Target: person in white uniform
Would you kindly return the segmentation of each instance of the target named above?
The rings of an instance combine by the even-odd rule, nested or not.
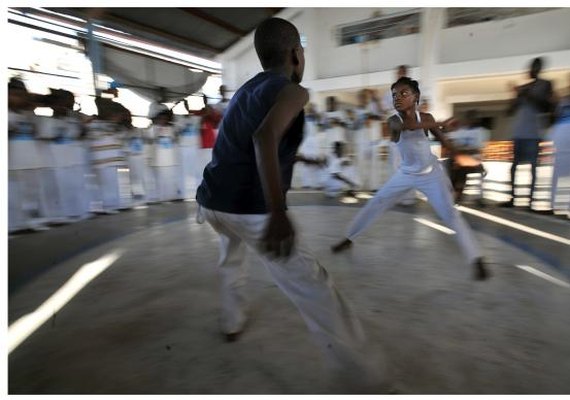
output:
[[[320,153],[318,129],[318,115],[315,110],[314,105],[310,103],[306,108],[305,117],[304,134],[303,141],[300,146],[298,152],[302,157],[310,159],[324,159],[324,155]],[[297,166],[301,181],[301,186],[304,188],[311,188],[315,189],[321,187],[323,178],[321,165],[316,164],[306,163],[302,163]]]
[[[358,104],[355,110],[355,135],[356,165],[362,190],[372,190],[372,157],[374,153],[373,146],[371,117],[373,115],[368,106],[368,102],[367,95],[368,91],[363,89],[358,94]]]
[[[63,224],[70,223],[71,219],[65,216],[63,200],[63,189],[61,186],[61,177],[58,172],[63,168],[67,167],[69,160],[65,151],[65,146],[60,138],[64,138],[66,131],[67,123],[61,119],[45,116],[35,116],[35,123],[37,131],[37,143],[41,165],[41,183],[40,187],[41,199],[41,213],[47,224]],[[50,99],[50,95],[41,95],[37,97],[37,106],[45,106],[49,107]]]
[[[327,164],[326,168],[327,172],[327,177],[324,183],[323,191],[327,197],[337,197],[343,193],[350,195],[354,195],[353,190],[357,188],[358,184],[355,178],[355,171],[349,158],[345,156],[345,148],[346,144],[342,142],[335,142],[334,147],[333,154],[327,158]]]
[[[152,124],[148,129],[148,135],[154,142],[152,155],[150,159],[150,165],[154,173],[154,179],[156,183],[157,199],[160,202],[179,200],[181,199],[179,187],[179,177],[178,173],[179,167],[175,140],[176,138],[176,128],[173,123],[174,117],[172,111],[162,104],[153,104],[149,112],[149,116],[152,120]]]
[[[96,211],[108,214],[116,214],[121,207],[120,185],[119,178],[119,168],[126,166],[126,160],[120,136],[123,129],[121,123],[124,119],[124,107],[120,104],[104,98],[97,98],[96,103],[98,110],[98,117],[87,124],[87,135],[90,142],[90,149],[91,163],[96,176],[97,190],[97,199],[100,205]]]
[[[8,209],[8,228],[10,232],[28,229],[38,230],[47,229],[40,217],[40,208],[41,197],[40,193],[41,181],[41,164],[39,151],[35,137],[36,133],[35,116],[31,110],[33,101],[24,83],[20,79],[12,78],[8,84]]]
[[[84,171],[84,157],[82,145],[79,141],[83,129],[81,121],[73,112],[73,107],[75,103],[75,98],[71,92],[60,89],[50,89],[51,93],[48,97],[48,104],[53,111],[53,115],[50,120],[51,129],[56,130],[56,135],[51,144],[51,149],[54,159],[54,168],[58,190],[58,195],[61,207],[61,214],[69,221],[77,221],[89,217],[89,201],[87,195],[87,188]]]
[[[125,108],[125,114],[122,122],[123,128],[122,133],[122,137],[124,152],[126,156],[129,170],[129,183],[131,195],[131,202],[132,206],[142,206],[146,201],[147,186],[145,172],[145,158],[144,147],[145,147],[142,129],[136,128],[132,125],[132,116],[130,111]]]
[[[197,187],[201,181],[202,171],[199,160],[201,139],[200,135],[201,123],[201,116],[190,114],[186,116],[178,115],[175,120],[178,134],[179,152],[180,182],[181,198],[188,199],[194,198]],[[188,108],[186,100],[184,100],[187,110]]]
[[[329,154],[333,147],[335,142],[346,142],[345,128],[347,116],[343,110],[338,109],[338,104],[335,96],[330,96],[326,98],[327,106],[327,110],[323,115],[323,123],[325,130],[326,149],[325,154]]]
[[[382,99],[381,103],[382,113],[385,121],[397,112],[394,108],[391,90],[387,90]],[[395,143],[390,140],[389,147],[389,163],[392,175],[397,171],[401,161],[400,154]],[[399,204],[408,206],[416,204],[417,200],[415,190],[410,190],[401,200]],[[401,78],[408,76],[408,65],[399,65],[396,70],[396,81]]]
[[[377,192],[359,212],[350,224],[345,239],[332,247],[332,252],[339,252],[352,246],[353,241],[368,228],[382,215],[395,205],[409,189],[417,189],[426,195],[429,202],[446,225],[456,232],[456,238],[468,263],[474,267],[474,279],[485,280],[489,275],[476,240],[470,229],[453,204],[451,184],[447,175],[430,149],[430,145],[427,135],[427,130],[431,131],[454,155],[454,148],[441,132],[443,130],[453,126],[451,122],[436,123],[431,114],[423,114],[416,110],[420,97],[420,91],[417,81],[402,76],[391,88],[395,107],[398,113],[389,119],[389,126],[392,133],[392,141],[397,144],[402,160],[398,170]]]

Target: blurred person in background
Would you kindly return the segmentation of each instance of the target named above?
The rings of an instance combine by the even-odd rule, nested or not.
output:
[[[358,184],[355,178],[354,168],[349,158],[345,156],[345,148],[346,144],[342,142],[335,142],[332,154],[331,156],[327,157],[327,164],[326,169],[327,177],[324,183],[323,189],[326,196],[331,197],[337,197],[344,193],[350,196],[355,196],[354,190],[357,188]]]
[[[150,105],[149,113],[149,117],[153,123],[147,129],[147,137],[153,141],[150,165],[153,171],[156,190],[157,201],[161,202],[179,200],[181,199],[179,184],[180,184],[177,151],[175,147],[176,133],[176,128],[174,124],[174,114],[165,104],[154,103]]]
[[[135,206],[140,206],[146,203],[147,186],[145,170],[145,149],[144,136],[141,129],[133,127],[132,122],[132,114],[128,109],[124,109],[124,117],[122,121],[124,137],[123,137],[129,170],[129,175],[130,187],[132,198],[132,204]]]
[[[543,59],[539,57],[532,60],[528,76],[533,80],[528,83],[514,88],[516,96],[510,107],[509,113],[515,113],[512,129],[514,151],[511,169],[511,197],[509,201],[499,204],[503,207],[514,207],[516,193],[515,186],[517,165],[529,163],[531,167],[531,183],[528,209],[532,209],[532,205],[536,179],[536,173],[541,135],[546,126],[547,120],[546,114],[552,111],[554,103],[553,91],[551,82],[540,78],[539,75],[543,66]]]
[[[556,112],[556,120],[549,133],[549,139],[553,141],[554,153],[551,193],[551,208],[554,213],[566,213],[570,218],[570,94],[568,94],[560,100]]]
[[[368,100],[368,90],[362,89],[357,94],[358,102],[354,111],[355,113],[355,122],[354,126],[356,166],[358,172],[359,180],[362,184],[362,189],[367,190],[371,190],[371,170],[372,166],[371,161],[372,153],[372,142],[370,132],[370,118],[371,114],[367,108]]]
[[[202,172],[199,161],[201,142],[201,137],[200,133],[201,127],[201,117],[198,115],[180,115],[176,116],[175,124],[177,125],[180,162],[180,183],[181,197],[185,199],[194,198],[197,187],[201,181]],[[185,98],[184,104],[187,111],[189,107]]]
[[[447,135],[453,144],[456,150],[456,154],[467,154],[472,156],[477,160],[482,161],[482,152],[486,143],[490,137],[489,131],[480,125],[480,120],[477,110],[471,109],[466,113],[464,126],[457,130],[451,132]],[[481,175],[479,186],[479,195],[477,202],[480,206],[484,206],[483,195],[483,179],[486,174],[482,164],[474,167],[461,166],[452,162],[450,170],[450,176],[454,192],[455,203],[461,202],[468,174],[473,173],[477,173]]]
[[[47,104],[53,111],[50,126],[56,131],[54,139],[51,144],[51,148],[54,158],[54,166],[62,215],[69,221],[76,221],[88,218],[89,214],[89,199],[87,193],[87,188],[84,162],[85,162],[81,139],[83,128],[81,118],[73,110],[75,99],[74,95],[69,91],[60,89],[50,89],[51,93],[47,97]]]
[[[221,97],[221,100],[213,106],[214,108],[222,118],[225,113],[225,111],[227,108],[230,100],[228,99],[227,95],[228,91],[226,85],[222,84],[219,88],[219,92]]]
[[[304,69],[304,52],[297,29],[288,21],[278,18],[270,18],[261,23],[255,31],[255,48],[264,70],[245,83],[235,94],[222,122],[211,161],[204,170],[204,178],[197,192],[199,222],[205,219],[220,236],[220,260],[218,265],[221,281],[222,313],[222,330],[227,340],[234,341],[245,328],[247,317],[247,267],[244,263],[246,246],[255,251],[279,287],[297,307],[322,350],[338,373],[336,382],[347,381],[363,390],[382,383],[383,372],[370,362],[367,343],[361,325],[336,289],[328,273],[307,249],[304,241],[297,234],[287,212],[286,195],[291,183],[292,172],[298,148],[302,140],[304,119],[303,110],[309,99],[308,91],[300,86]]]
[[[317,112],[313,103],[309,103],[306,108],[305,113],[305,119],[303,140],[297,153],[304,158],[317,159],[324,157],[320,154],[319,137],[319,128],[318,123],[319,117]],[[322,175],[321,166],[317,164],[302,163],[296,167],[301,171],[299,171],[301,178],[301,184],[303,188],[312,188],[314,189],[322,187]]]
[[[440,165],[436,156],[432,153],[427,135],[428,130],[455,156],[456,152],[454,147],[443,134],[444,130],[454,129],[456,123],[453,119],[443,122],[436,122],[431,114],[423,114],[416,110],[419,105],[420,93],[418,82],[407,77],[402,77],[392,85],[393,100],[397,113],[388,119],[392,135],[392,141],[397,144],[402,158],[398,171],[386,182],[357,214],[348,228],[346,238],[331,248],[335,253],[351,248],[354,239],[360,235],[393,206],[412,188],[419,190],[427,196],[428,201],[445,224],[456,232],[456,238],[468,262],[473,268],[473,275],[475,280],[485,280],[490,276],[483,261],[479,247],[469,227],[454,206],[449,178]]]
[[[346,142],[345,129],[347,117],[345,112],[339,109],[337,100],[335,96],[330,96],[326,98],[326,112],[323,113],[323,124],[325,128],[326,154],[329,154],[332,149],[335,142]]]
[[[185,105],[187,112],[191,115],[198,116],[201,118],[200,123],[200,146],[198,154],[197,168],[201,175],[205,166],[212,159],[212,150],[215,144],[218,126],[222,119],[222,114],[208,104],[208,99],[205,93],[202,97],[204,106],[200,111],[190,110],[186,102]]]
[[[8,84],[8,203],[8,228],[10,232],[28,229],[40,230],[47,229],[40,217],[41,203],[41,194],[40,190],[42,183],[40,153],[37,145],[36,136],[35,116],[33,112],[33,99],[22,80],[15,78],[11,78]]]
[[[96,199],[97,205],[94,211],[106,214],[116,214],[121,207],[119,176],[119,168],[126,166],[126,161],[120,136],[123,129],[122,124],[125,115],[124,106],[109,99],[97,97],[96,102],[98,116],[86,125],[90,149],[91,163],[96,177],[97,189]]]

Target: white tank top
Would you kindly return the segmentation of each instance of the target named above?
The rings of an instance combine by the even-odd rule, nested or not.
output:
[[[430,143],[423,129],[407,130],[401,131],[399,139],[396,143],[401,156],[400,170],[405,174],[421,175],[426,174],[432,171],[437,162],[437,158],[431,151]],[[416,110],[417,121],[421,122],[420,114]],[[403,120],[399,114],[395,114],[403,122]]]

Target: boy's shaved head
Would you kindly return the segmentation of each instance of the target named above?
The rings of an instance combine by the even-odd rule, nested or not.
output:
[[[297,46],[300,46],[300,36],[298,31],[294,25],[284,19],[278,18],[269,18],[260,24],[257,28],[255,32],[254,42],[256,51],[263,68],[265,69],[283,66],[286,62],[286,58],[288,53]]]

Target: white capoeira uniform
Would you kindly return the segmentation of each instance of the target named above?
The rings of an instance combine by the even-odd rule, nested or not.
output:
[[[371,190],[372,165],[373,147],[374,145],[371,139],[371,124],[367,120],[368,110],[361,108],[357,108],[355,111],[357,119],[355,134],[356,160],[356,166],[361,184],[361,189],[366,190]]]
[[[90,147],[91,163],[95,173],[98,191],[97,192],[97,198],[101,205],[97,210],[107,213],[116,213],[121,207],[120,185],[119,178],[119,168],[126,166],[126,161],[120,136],[120,128],[117,124],[106,121],[96,120],[87,124],[88,135],[90,142]]]
[[[78,140],[81,133],[81,125],[78,119],[71,117],[66,117],[62,118],[51,118],[51,129],[56,130],[56,136],[50,145],[54,161],[54,170],[57,184],[59,201],[63,217],[71,221],[83,219],[87,217],[89,213],[89,201],[87,195],[87,189],[84,171],[84,161],[82,145]]]
[[[147,186],[145,172],[145,157],[144,148],[145,146],[142,131],[137,128],[131,128],[126,131],[124,140],[129,169],[129,176],[130,186],[133,203],[136,205],[144,203],[147,191]]]
[[[161,125],[152,125],[149,129],[154,142],[152,148],[152,155],[150,159],[150,165],[153,171],[156,184],[156,190],[157,200],[161,202],[177,200],[181,198],[179,191],[179,181],[178,177],[179,171],[177,152],[175,145],[175,127],[172,125],[159,126]]]
[[[379,189],[371,200],[361,209],[353,220],[347,232],[347,238],[353,240],[369,227],[379,217],[391,208],[411,189],[416,189],[425,194],[428,200],[438,215],[448,227],[456,232],[456,238],[467,260],[471,263],[481,256],[480,249],[469,227],[453,204],[452,190],[450,180],[435,156],[431,151],[429,141],[422,129],[410,131],[401,131],[399,139],[396,143],[401,155],[401,163],[398,169],[386,183]],[[419,111],[416,118],[421,122]]]
[[[48,223],[66,223],[72,220],[65,215],[64,195],[63,194],[64,190],[61,186],[62,178],[59,170],[68,166],[68,161],[66,152],[60,143],[63,142],[58,138],[66,136],[67,126],[65,121],[51,117],[43,116],[35,116],[38,141],[37,144],[39,151],[42,165],[41,180],[41,201],[42,215]],[[64,153],[62,159],[59,158],[63,155],[59,153]]]
[[[303,142],[301,144],[299,148],[298,153],[310,159],[316,159],[324,155],[320,153],[317,121],[316,120],[316,116],[310,115],[305,117]],[[322,174],[322,169],[320,166],[307,164],[300,162],[295,167],[294,171],[298,171],[297,174],[300,175],[301,183],[302,187],[309,188],[317,188],[321,186]]]
[[[570,218],[570,114],[564,115],[554,124],[549,133],[550,138],[553,142],[554,149],[555,153],[554,157],[552,177],[551,196],[551,206],[554,211],[558,211],[567,212]]]
[[[194,197],[198,184],[201,182],[202,172],[199,167],[198,159],[200,147],[200,129],[201,117],[197,116],[190,116],[186,117],[182,117],[177,120],[177,128],[179,132],[178,138],[179,164],[179,185],[181,192],[181,197],[185,199],[189,199]]]
[[[391,170],[391,174],[395,173],[398,169],[401,162],[400,154],[396,145],[391,140],[388,146],[389,154],[389,167]],[[394,108],[393,104],[393,100],[391,90],[388,90],[382,98],[381,104],[386,120],[386,122],[391,115],[398,114]],[[403,196],[399,204],[406,205],[411,205],[416,203],[416,190],[411,190]]]
[[[35,139],[36,131],[34,114],[27,112],[16,112],[9,110],[8,117],[9,138],[8,143],[8,166],[9,170],[8,191],[8,201],[9,205],[8,222],[9,232],[25,229],[40,227],[44,221],[41,217],[41,186],[42,182],[41,169],[42,165],[38,143]]]
[[[334,175],[337,174],[357,184],[355,169],[352,165],[344,165],[350,162],[349,157],[338,157],[334,155],[327,157],[327,176],[323,184],[323,190],[326,196],[331,197],[338,197],[342,192],[351,188],[347,183],[336,178]]]
[[[345,128],[342,126],[333,122],[335,119],[342,123],[346,122],[346,114],[340,110],[330,111],[324,113],[325,125],[325,137],[327,149],[325,154],[329,154],[334,148],[334,143],[338,141],[341,142],[346,143]]]

